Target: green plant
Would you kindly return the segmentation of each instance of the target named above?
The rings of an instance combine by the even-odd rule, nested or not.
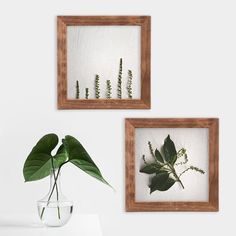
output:
[[[133,75],[131,70],[128,70],[128,79],[127,86],[128,98],[131,99],[132,99],[132,85]]]
[[[191,166],[182,171],[179,175],[176,171],[176,166],[186,164],[188,161],[186,150],[187,149],[181,148],[177,153],[174,142],[170,138],[169,134],[164,141],[164,145],[162,147],[160,152],[157,148],[155,152],[150,141],[148,143],[149,148],[151,156],[154,158],[154,162],[148,163],[145,158],[145,155],[142,156],[144,162],[144,166],[140,170],[140,172],[152,175],[151,182],[149,186],[150,190],[150,194],[157,190],[162,191],[166,191],[170,188],[177,182],[184,188],[184,186],[180,178],[183,174],[190,170],[192,170],[204,174],[204,171],[197,167]],[[184,161],[176,162],[182,157],[184,157]]]
[[[99,76],[100,75],[96,74],[95,79],[95,95],[96,99],[99,99],[100,97],[100,87]]]
[[[106,97],[107,99],[111,99],[112,89],[111,82],[112,81],[108,80],[106,82]]]
[[[88,99],[89,97],[89,88],[85,88],[85,99]]]
[[[65,164],[70,163],[77,167],[89,175],[106,184],[110,186],[108,182],[104,179],[99,169],[94,162],[88,153],[79,141],[75,138],[69,135],[67,135],[62,139],[62,143],[59,147],[55,155],[52,155],[51,152],[55,149],[58,144],[59,140],[56,134],[51,133],[46,135],[41,138],[33,148],[27,158],[24,164],[23,171],[25,182],[36,181],[44,178],[50,175],[51,170],[53,170],[54,176],[54,185],[48,199],[48,204],[54,191],[56,191],[58,198],[57,185],[57,179],[62,168]],[[41,219],[44,213],[45,209],[44,207],[41,213]],[[60,210],[58,206],[58,216],[60,219]],[[55,174],[55,169],[58,169],[56,176]]]
[[[79,81],[77,79],[76,84],[76,99],[79,99],[80,95]]]
[[[123,62],[122,58],[120,58],[119,71],[118,77],[117,92],[117,97],[120,99],[122,99],[122,76],[123,66]]]

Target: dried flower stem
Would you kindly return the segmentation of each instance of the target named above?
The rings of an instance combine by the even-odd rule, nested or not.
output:
[[[77,79],[76,84],[76,99],[79,99],[80,97],[80,93],[79,82]]]
[[[106,97],[107,99],[111,99],[112,90],[111,83],[111,82],[112,81],[108,80],[106,82]]]
[[[99,76],[100,75],[96,74],[95,79],[95,95],[96,99],[99,99],[100,97],[100,87]]]
[[[154,151],[152,145],[150,141],[148,141],[148,144],[151,155],[155,158]]]
[[[89,88],[85,88],[85,99],[88,99],[89,97]]]
[[[131,99],[132,99],[132,85],[133,75],[131,70],[128,70],[128,79],[127,86],[128,98]]]
[[[181,176],[185,173],[190,170],[193,170],[202,174],[205,174],[205,170],[204,172],[203,170],[198,168],[199,167],[190,166],[190,167],[184,170],[179,176],[180,179],[180,175]]]
[[[117,97],[120,99],[122,99],[122,76],[123,66],[123,62],[122,58],[120,58],[119,71],[118,77],[117,92]]]
[[[177,154],[177,159],[182,158],[180,157],[184,156],[184,161],[182,161],[174,164],[177,166],[180,165],[183,165],[187,163],[188,161],[188,157],[186,153],[186,149],[183,148],[179,150]]]
[[[145,155],[142,155],[143,162],[146,164],[147,164],[147,162],[145,158]]]

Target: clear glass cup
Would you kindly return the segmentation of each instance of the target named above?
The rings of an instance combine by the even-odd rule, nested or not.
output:
[[[50,189],[48,194],[42,199],[37,202],[39,217],[43,224],[50,227],[59,227],[64,225],[70,220],[73,210],[73,202],[68,200],[62,193],[61,191],[60,176],[60,171],[59,173],[57,168],[56,170],[52,170],[50,176]]]

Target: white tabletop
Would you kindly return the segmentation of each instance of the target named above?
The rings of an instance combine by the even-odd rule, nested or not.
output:
[[[0,215],[0,236],[17,236],[15,235],[24,236],[78,236],[102,236],[102,232],[98,215],[94,214],[74,214],[66,225],[62,227],[46,227],[41,224],[39,219],[38,219],[37,215],[29,215],[23,214],[25,215]]]

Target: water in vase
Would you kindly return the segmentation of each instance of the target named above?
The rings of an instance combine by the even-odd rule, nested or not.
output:
[[[39,217],[43,224],[50,227],[57,227],[65,225],[69,220],[71,217],[73,210],[73,202],[69,201],[62,193],[61,191],[60,180],[60,172],[57,171],[59,170],[53,170],[50,177],[50,189],[47,195],[42,199],[37,202]]]
[[[65,225],[69,220],[71,217],[73,211],[73,207],[72,205],[66,206],[57,207],[55,206],[47,206],[39,205],[38,208],[40,218],[44,225],[53,227],[57,227]]]

